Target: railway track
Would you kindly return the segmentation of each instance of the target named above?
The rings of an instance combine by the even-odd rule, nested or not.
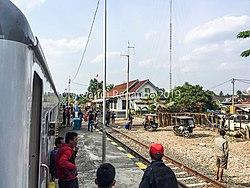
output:
[[[199,187],[210,188],[214,187],[221,188],[225,188],[226,186],[200,173],[195,170],[188,167],[182,164],[174,159],[164,155],[163,160],[167,166],[169,166],[174,172],[176,176],[178,181],[179,187],[185,188],[190,187],[201,188]],[[143,163],[148,166],[150,163],[149,155],[148,154],[149,146],[148,146],[129,136],[123,133],[117,129],[110,126],[108,126],[106,130],[106,135],[110,138],[117,143],[122,146]],[[99,127],[100,131],[102,131],[103,130]]]

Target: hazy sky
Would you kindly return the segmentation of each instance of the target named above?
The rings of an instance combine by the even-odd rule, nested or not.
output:
[[[237,39],[236,35],[241,31],[250,29],[250,0],[173,0],[173,26],[172,75],[172,87],[181,85],[186,81],[192,84],[202,85],[205,89],[209,89],[232,78],[250,79],[250,58],[243,58],[239,56],[242,51],[250,48],[250,39]],[[107,0],[108,22],[108,29],[107,46],[108,50],[107,71],[107,83],[118,84],[126,81],[127,58],[120,55],[128,53],[128,42],[136,48],[130,50],[130,79],[149,79],[157,86],[169,90],[170,80],[169,71],[170,21],[169,0]],[[68,86],[68,80],[74,78],[81,60],[98,0],[10,0],[18,6],[28,19],[34,35],[39,39],[57,89],[61,94]],[[90,80],[98,75],[98,79],[102,81],[103,59],[103,0],[100,3],[89,44],[79,72],[71,85],[71,91],[79,93],[85,92]],[[215,93],[221,90],[225,93],[232,94],[232,84],[228,82],[220,87],[214,88]],[[244,90],[250,86],[236,81],[235,90]],[[74,83],[84,84],[79,85]]]

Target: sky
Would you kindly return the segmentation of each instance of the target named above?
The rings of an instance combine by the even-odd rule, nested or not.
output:
[[[209,89],[217,93],[221,92],[232,94],[233,87],[231,82],[226,82],[233,78],[250,80],[250,57],[244,58],[240,57],[241,52],[250,48],[250,39],[237,39],[236,35],[241,31],[250,30],[250,0],[173,0],[172,25],[172,87],[183,85],[185,81],[193,85],[201,85],[205,90]],[[103,31],[104,19],[103,8],[104,0],[100,0],[98,9],[86,53],[83,58],[83,52],[86,45],[98,0],[11,0],[24,14],[28,20],[34,35],[38,37],[45,55],[54,82],[59,93],[65,92],[68,88],[69,77],[71,79],[70,92],[85,93],[91,79],[96,78],[100,81],[103,80]],[[130,80],[138,79],[142,80],[149,79],[155,86],[169,90],[170,86],[170,0],[107,0],[107,84],[119,84],[127,81],[127,66],[128,58],[120,55],[129,55],[130,69],[129,74]],[[250,84],[235,81],[235,90],[246,90]],[[76,73],[81,62],[80,70]],[[128,50],[128,40],[130,48]]]

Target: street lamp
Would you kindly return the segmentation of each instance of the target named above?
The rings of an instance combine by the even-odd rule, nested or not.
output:
[[[232,101],[232,114],[234,114],[234,84],[236,79],[233,78],[231,82],[233,84],[233,88]]]
[[[121,56],[126,56],[127,58],[127,82],[126,97],[126,113],[125,117],[127,120],[128,116],[129,104],[128,105],[129,101],[128,103],[129,93],[129,85],[128,87],[129,83],[128,85],[129,81],[129,57],[130,59],[129,50],[130,48],[134,48],[134,47],[129,45],[129,40],[128,42],[128,54],[121,54]]]
[[[105,126],[106,108],[106,69],[107,51],[107,23],[106,25],[107,19],[107,0],[104,0],[104,27],[103,35],[104,33],[103,42],[103,48],[104,52],[103,61],[103,120],[102,143],[102,163],[105,163],[106,159],[106,130]]]
[[[70,85],[71,81],[69,76],[68,87],[68,108],[70,105]]]
[[[129,55],[128,54],[126,55],[121,54],[121,56],[126,56],[127,58],[127,80],[126,95],[126,113],[125,117],[127,120],[128,116],[128,99],[129,89],[128,91],[129,85],[128,87],[129,83],[128,85],[129,81]]]

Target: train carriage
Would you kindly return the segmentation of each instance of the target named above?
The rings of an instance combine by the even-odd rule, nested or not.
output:
[[[24,188],[47,187],[48,174],[46,170],[49,158],[49,151],[51,150],[54,137],[48,134],[49,122],[58,122],[59,98],[39,42],[37,38],[33,35],[28,22],[24,15],[15,5],[8,0],[0,0],[0,94],[0,104],[1,106],[0,115],[0,181],[1,187],[8,188]]]

